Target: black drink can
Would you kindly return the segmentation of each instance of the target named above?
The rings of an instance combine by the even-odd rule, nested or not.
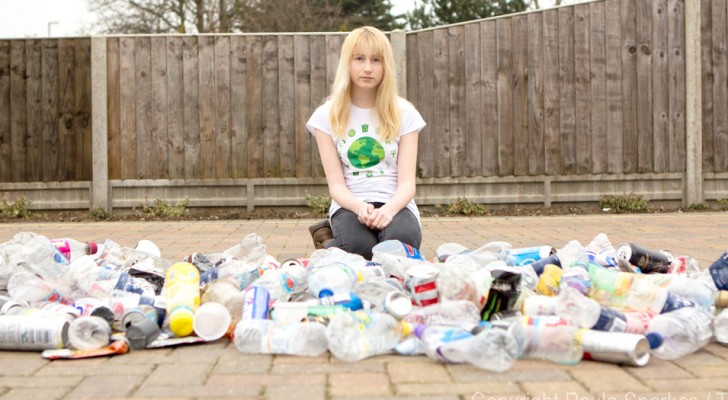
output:
[[[656,251],[647,249],[632,243],[626,243],[619,246],[616,251],[616,256],[628,262],[632,265],[640,268],[641,272],[646,274],[655,273],[669,273],[671,265],[671,255],[666,251]]]

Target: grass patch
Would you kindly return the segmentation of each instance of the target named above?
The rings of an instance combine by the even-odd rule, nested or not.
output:
[[[32,213],[30,209],[31,201],[24,197],[17,198],[14,202],[9,202],[7,194],[3,196],[2,204],[0,207],[0,216],[4,218],[15,219],[23,219],[31,217]]]
[[[600,197],[599,204],[602,210],[611,211],[617,213],[643,213],[651,211],[652,208],[647,199],[640,195],[633,193],[623,194],[612,195],[606,194]]]
[[[189,212],[188,208],[189,200],[186,196],[182,201],[175,203],[174,205],[165,200],[159,199],[155,199],[152,204],[145,204],[141,205],[141,213],[146,217],[169,218],[180,218],[188,216]]]
[[[307,195],[305,200],[308,207],[312,209],[316,213],[325,215],[328,213],[331,203],[331,199],[328,195],[315,196]]]
[[[457,197],[459,198],[453,203],[445,205],[436,204],[435,208],[443,211],[447,215],[482,216],[488,214],[488,209],[486,205],[474,203],[464,198]]]

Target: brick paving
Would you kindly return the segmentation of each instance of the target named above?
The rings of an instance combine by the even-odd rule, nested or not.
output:
[[[520,360],[506,373],[494,373],[466,365],[445,365],[422,356],[414,357],[384,355],[353,363],[342,362],[329,355],[314,358],[240,354],[226,338],[213,343],[175,348],[136,351],[120,356],[81,360],[47,361],[34,352],[0,352],[0,399],[112,399],[116,398],[235,399],[386,399],[579,400],[728,400],[728,348],[713,342],[697,353],[672,362],[653,358],[646,367],[639,368],[585,361],[571,367],[535,360]],[[668,249],[676,254],[693,256],[706,268],[728,247],[728,213],[680,213],[676,214],[461,218],[423,218],[423,255],[431,260],[439,243],[455,242],[474,248],[491,241],[508,241],[516,248],[544,244],[561,247],[572,239],[586,244],[600,232],[606,233],[614,245],[631,240],[648,248]],[[314,250],[307,228],[314,220],[236,220],[230,221],[61,223],[24,223],[0,224],[0,243],[18,232],[31,231],[50,237],[71,237],[81,240],[101,240],[110,238],[122,245],[133,247],[139,239],[150,239],[159,246],[165,258],[176,261],[193,252],[221,251],[237,243],[248,233],[255,232],[263,238],[269,253],[278,259],[307,257]]]

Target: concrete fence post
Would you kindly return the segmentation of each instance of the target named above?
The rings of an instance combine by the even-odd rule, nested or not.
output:
[[[406,97],[407,89],[407,75],[406,77],[407,66],[406,33],[402,29],[397,29],[391,32],[390,41],[391,43],[396,65],[396,71],[398,90],[398,94],[403,97]]]
[[[110,210],[109,192],[108,149],[107,90],[107,37],[95,36],[91,38],[91,79],[92,101],[92,173],[91,196],[91,209],[102,209],[106,211]]]
[[[685,5],[684,9],[685,15],[685,55],[686,109],[685,113],[686,129],[686,171],[684,183],[683,206],[688,207],[692,205],[702,203],[704,199],[702,171],[702,85],[701,76],[702,72],[701,59],[701,1],[695,1]]]

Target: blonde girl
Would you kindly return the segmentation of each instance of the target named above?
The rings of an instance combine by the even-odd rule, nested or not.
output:
[[[396,239],[417,248],[421,245],[422,236],[418,209],[414,201],[418,136],[426,124],[412,104],[398,96],[393,53],[387,37],[378,29],[367,26],[352,31],[344,41],[334,82],[329,97],[313,114],[307,123],[307,128],[315,137],[325,173],[332,201],[327,220],[314,225],[310,229],[317,247],[336,247],[371,259],[373,246],[384,240]]]

